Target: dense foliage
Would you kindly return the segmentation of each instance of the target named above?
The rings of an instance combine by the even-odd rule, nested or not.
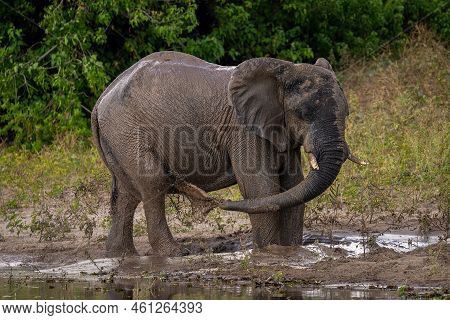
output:
[[[328,58],[335,64],[341,63],[349,56],[367,57],[375,54],[382,44],[394,39],[402,41],[405,31],[418,22],[427,23],[446,42],[450,39],[449,12],[446,0],[343,0],[225,1],[186,0],[180,1],[109,0],[89,1],[85,0],[53,1],[0,0],[0,138],[36,149],[49,142],[59,133],[70,131],[89,136],[88,116],[97,98],[108,83],[127,67],[149,53],[162,50],[177,50],[193,54],[209,61],[224,64],[234,64],[251,57],[267,55],[298,62],[309,61],[319,56]]]

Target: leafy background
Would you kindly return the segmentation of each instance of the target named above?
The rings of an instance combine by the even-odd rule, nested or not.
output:
[[[387,43],[392,47],[401,46],[413,24],[424,21],[446,44],[450,38],[448,2],[444,0],[366,0],[295,0],[273,1],[266,0],[248,1],[203,0],[163,1],[102,0],[96,1],[50,1],[0,0],[0,126],[0,139],[10,144],[20,145],[39,151],[43,145],[50,143],[60,134],[71,132],[79,136],[90,136],[89,113],[105,86],[122,71],[141,58],[155,51],[176,50],[189,53],[212,62],[228,65],[236,64],[251,57],[270,56],[297,62],[308,61],[325,56],[337,67],[346,65],[351,57],[367,58],[372,56]]]

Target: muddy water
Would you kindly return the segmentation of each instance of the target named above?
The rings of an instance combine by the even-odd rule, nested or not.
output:
[[[379,288],[357,287],[303,287],[299,286],[263,288],[245,285],[233,285],[208,286],[189,283],[142,283],[138,281],[130,281],[111,284],[103,284],[98,282],[70,281],[40,281],[36,280],[25,282],[16,282],[0,281],[0,299],[298,299],[400,299],[396,291]]]
[[[311,248],[316,244],[327,244],[331,247],[345,249],[347,256],[357,257],[370,252],[371,248],[376,247],[391,249],[397,252],[408,252],[418,248],[422,248],[436,243],[440,240],[439,235],[418,236],[413,234],[389,233],[374,235],[367,237],[346,232],[336,232],[331,239],[327,237],[315,235],[314,234],[305,236],[304,242],[308,248],[308,244]]]
[[[399,299],[397,291],[367,284],[326,286],[313,287],[294,284],[271,283],[271,285],[260,285],[234,279],[231,284],[224,282],[218,282],[209,276],[220,269],[225,270],[235,264],[245,266],[250,256],[254,266],[279,266],[296,269],[311,268],[316,263],[325,259],[338,259],[344,257],[356,258],[378,247],[388,248],[398,252],[406,252],[439,242],[438,236],[430,236],[426,238],[405,234],[384,234],[368,239],[355,234],[343,233],[336,233],[332,238],[309,234],[305,236],[305,245],[301,247],[291,247],[271,246],[263,250],[256,251],[246,246],[240,248],[236,239],[236,246],[231,246],[229,252],[196,254],[185,257],[166,258],[154,256],[140,257],[132,257],[124,259],[94,259],[65,264],[46,264],[35,262],[32,256],[0,254],[0,299]],[[198,265],[200,268],[188,271],[186,266]]]

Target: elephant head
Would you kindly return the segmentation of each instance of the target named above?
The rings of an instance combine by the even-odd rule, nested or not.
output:
[[[271,58],[258,58],[248,60],[237,66],[233,73],[228,86],[229,103],[234,107],[239,122],[257,135],[271,142],[278,152],[286,152],[287,149],[303,145],[313,169],[303,181],[291,189],[268,197],[238,201],[224,201],[218,206],[227,210],[257,213],[273,211],[298,205],[309,201],[323,193],[335,180],[344,161],[348,159],[361,164],[366,164],[352,155],[345,141],[345,121],[348,114],[348,105],[342,89],[328,61],[320,57],[314,65],[306,64],[298,64]]]

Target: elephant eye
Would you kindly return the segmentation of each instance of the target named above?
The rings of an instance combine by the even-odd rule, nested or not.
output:
[[[302,105],[299,110],[299,117],[308,122],[313,120],[314,116],[315,110],[314,106],[308,103]]]
[[[311,108],[304,106],[301,109],[300,116],[303,120],[308,121],[308,122],[313,120],[314,113],[312,109],[313,108]]]

